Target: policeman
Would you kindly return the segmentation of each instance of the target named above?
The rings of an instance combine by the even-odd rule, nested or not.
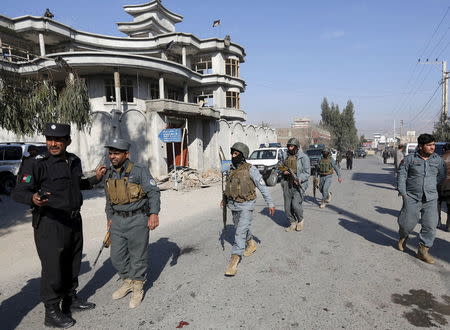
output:
[[[90,188],[101,179],[104,173],[105,168],[98,168],[95,176],[88,179],[82,179],[83,174],[80,159],[75,155],[66,151],[71,142],[70,135],[70,126],[66,124],[48,123],[44,131],[48,152],[37,156],[24,163],[18,182],[12,194],[12,198],[18,202],[33,205],[33,224],[35,242],[42,268],[40,294],[45,307],[45,319],[44,324],[51,327],[66,328],[74,325],[75,321],[71,316],[71,311],[93,309],[96,305],[82,299],[76,295],[83,247],[82,222],[80,211],[83,200],[81,190]]]
[[[305,193],[308,186],[308,181],[310,174],[310,161],[307,155],[302,152],[299,141],[295,138],[290,138],[287,143],[288,151],[288,156],[283,165],[288,169],[283,171],[283,177],[281,183],[283,193],[285,213],[290,224],[291,225],[284,230],[288,232],[303,230],[304,226],[303,215],[303,209],[302,205]]]
[[[235,235],[235,241],[232,248],[232,253],[230,261],[225,273],[226,276],[234,276],[237,272],[237,267],[243,255],[248,256],[252,255],[256,250],[256,244],[254,240],[250,229],[253,218],[253,211],[255,207],[256,197],[256,188],[258,188],[269,208],[269,213],[272,217],[275,213],[275,206],[267,187],[258,169],[245,161],[249,155],[249,150],[248,146],[241,142],[237,142],[231,147],[232,167],[226,183],[225,193],[228,201],[227,206],[232,212],[233,222],[236,228]]]
[[[403,205],[398,219],[399,229],[399,234],[398,249],[403,252],[406,248],[406,242],[410,233],[412,232],[419,221],[421,222],[421,230],[419,234],[420,241],[417,256],[420,259],[430,264],[434,263],[434,259],[428,252],[434,241],[438,222],[437,206],[438,196],[437,185],[441,183],[446,177],[446,171],[445,164],[441,157],[435,153],[435,139],[432,135],[426,134],[421,134],[418,138],[418,150],[413,154],[407,155],[400,164],[398,176],[397,180],[398,190],[403,199]]]
[[[331,185],[332,180],[333,170],[335,171],[338,176],[338,182],[341,183],[342,181],[341,173],[340,169],[330,155],[329,149],[325,148],[322,152],[322,156],[323,156],[318,165],[319,177],[320,175],[319,189],[322,195],[322,199],[321,203],[319,207],[324,208],[331,200],[332,194],[329,190]]]
[[[134,163],[129,160],[129,154],[130,143],[124,139],[112,139],[105,147],[109,149],[109,159],[112,165],[105,174],[106,212],[108,221],[107,225],[111,234],[111,260],[122,281],[122,286],[111,295],[114,300],[120,299],[133,292],[129,303],[129,308],[135,308],[140,305],[144,293],[143,288],[147,273],[149,230],[153,230],[159,225],[160,197],[160,191],[147,167],[141,164]]]

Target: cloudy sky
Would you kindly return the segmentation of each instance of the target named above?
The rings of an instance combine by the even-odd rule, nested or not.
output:
[[[270,122],[275,127],[289,126],[294,117],[309,117],[314,120],[320,120],[320,105],[324,97],[343,108],[350,98],[355,105],[357,127],[360,133],[368,136],[377,131],[387,133],[392,132],[395,120],[398,129],[400,120],[404,120],[404,130],[430,131],[441,108],[441,63],[433,63],[449,59],[450,49],[450,25],[449,0],[326,0],[316,1],[282,0],[276,1],[208,0],[163,0],[163,4],[170,10],[185,17],[184,21],[176,26],[177,31],[192,33],[202,38],[231,36],[233,42],[237,42],[245,48],[247,54],[246,61],[241,67],[242,77],[247,81],[247,90],[242,96],[242,107],[248,114],[248,123]],[[146,1],[84,0],[73,1],[49,0],[1,0],[0,15],[15,17],[28,14],[41,16],[47,6],[55,15],[55,20],[84,31],[117,36],[123,35],[117,30],[115,23],[132,20],[123,10],[121,5],[142,3]],[[222,25],[212,29],[212,22],[220,18]]]

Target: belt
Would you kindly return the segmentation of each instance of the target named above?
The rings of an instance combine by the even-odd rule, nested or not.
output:
[[[52,208],[46,207],[42,209],[41,214],[42,216],[46,216],[56,218],[56,219],[61,217],[64,218],[68,218],[72,219],[76,218],[80,216],[80,210],[68,211]]]
[[[145,213],[143,209],[141,207],[141,209],[130,211],[119,211],[113,210],[113,214],[118,215],[122,217],[127,217],[132,216],[138,214],[143,214]]]

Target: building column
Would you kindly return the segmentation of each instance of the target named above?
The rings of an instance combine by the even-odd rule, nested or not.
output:
[[[122,111],[121,106],[121,92],[120,77],[120,73],[116,70],[114,73],[114,84],[115,88],[116,104],[117,110]]]
[[[161,59],[166,60],[167,60],[167,55],[165,51],[162,51],[161,54]]]
[[[165,97],[165,85],[164,78],[163,74],[160,74],[159,77],[159,99],[164,99]]]
[[[44,35],[41,33],[39,33],[39,38],[40,54],[41,56],[45,56],[46,54],[45,46]]]
[[[186,66],[187,62],[186,57],[186,48],[184,45],[182,48],[182,65],[185,66]]]
[[[189,166],[200,171],[204,169],[203,158],[204,155],[203,150],[203,128],[201,119],[196,118],[188,121],[188,125],[189,135],[189,143],[188,147],[189,159]]]
[[[187,82],[184,82],[183,85],[183,100],[186,104],[187,103],[189,102],[188,91],[188,86]]]

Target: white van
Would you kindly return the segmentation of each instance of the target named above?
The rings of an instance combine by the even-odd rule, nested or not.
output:
[[[287,148],[279,147],[273,147],[271,148],[261,148],[254,150],[246,161],[251,164],[257,167],[266,182],[267,186],[273,186],[277,183],[278,179],[277,167],[279,163],[283,162],[287,156]]]
[[[405,156],[407,155],[412,154],[416,151],[418,144],[419,143],[407,143],[406,145],[405,152]]]

